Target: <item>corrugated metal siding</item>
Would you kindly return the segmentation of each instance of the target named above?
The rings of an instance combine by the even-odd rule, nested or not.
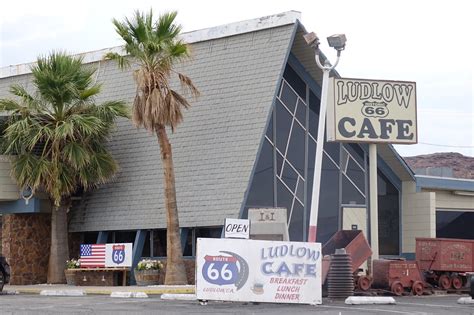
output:
[[[237,217],[240,209],[278,81],[295,24],[192,44],[193,60],[186,62],[179,70],[191,77],[202,95],[185,114],[184,122],[170,138],[173,147],[180,225],[184,227],[221,225],[225,217]],[[112,182],[89,194],[82,205],[73,209],[69,231],[87,231],[154,228],[166,228],[166,216],[163,199],[162,169],[156,136],[137,129],[127,120],[121,120],[108,145],[109,148],[120,164],[121,170]],[[121,72],[112,62],[100,62],[97,82],[103,82],[103,91],[97,101],[121,99],[131,102],[135,94],[135,85],[130,72]],[[0,79],[0,97],[7,96],[8,87],[12,82],[28,80],[29,75]]]

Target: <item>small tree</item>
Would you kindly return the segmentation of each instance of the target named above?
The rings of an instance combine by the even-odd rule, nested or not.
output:
[[[94,82],[95,69],[82,65],[82,58],[72,57],[60,52],[54,52],[46,57],[38,57],[36,65],[32,67],[33,84],[35,89],[34,94],[30,94],[22,85],[11,85],[10,92],[17,98],[0,100],[0,111],[8,111],[10,115],[2,137],[5,153],[17,156],[13,159],[12,174],[21,188],[31,188],[33,192],[45,192],[52,202],[51,223],[51,242],[48,271],[48,283],[65,283],[64,271],[66,262],[69,258],[68,244],[67,213],[71,205],[71,196],[79,189],[87,190],[107,181],[117,172],[118,165],[109,152],[105,149],[104,144],[114,126],[114,121],[119,117],[128,117],[128,109],[123,101],[111,101],[98,105],[94,102],[94,98],[100,91],[100,85]]]
[[[136,94],[133,106],[133,121],[137,127],[142,127],[151,132],[156,134],[160,145],[164,176],[164,188],[165,204],[167,212],[167,262],[165,284],[185,284],[187,280],[180,241],[178,213],[176,197],[174,170],[172,156],[172,149],[166,131],[167,125],[173,131],[183,119],[182,110],[190,107],[188,100],[171,87],[170,82],[172,75],[176,75],[185,93],[189,92],[192,96],[196,97],[200,94],[190,78],[174,70],[174,65],[189,56],[189,48],[179,37],[181,30],[181,26],[175,23],[176,12],[166,13],[159,16],[158,20],[154,21],[152,10],[146,14],[136,11],[131,21],[127,18],[123,21],[113,20],[116,31],[125,42],[125,52],[140,66],[134,72],[134,76],[137,86]],[[129,67],[129,59],[115,53],[109,53],[105,57],[117,61],[120,68]]]

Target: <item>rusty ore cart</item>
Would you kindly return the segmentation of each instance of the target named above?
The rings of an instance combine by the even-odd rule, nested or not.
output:
[[[458,290],[466,286],[470,274],[474,272],[473,259],[474,250],[473,252],[474,240],[437,238],[416,238],[416,258],[420,268],[424,274],[426,281],[437,286],[443,290],[454,289]]]
[[[386,260],[382,259],[373,261],[373,279],[372,288],[389,290],[394,294],[398,296],[402,295],[405,291],[409,291],[414,295],[422,295],[424,290],[424,280],[416,261],[401,260]]]

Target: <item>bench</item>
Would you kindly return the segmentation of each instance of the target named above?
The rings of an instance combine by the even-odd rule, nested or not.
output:
[[[114,275],[121,272],[121,280],[122,286],[127,286],[127,275],[130,271],[130,268],[95,268],[91,267],[89,268],[81,268],[73,269],[75,274],[75,281],[76,285],[94,285],[101,286],[105,285],[108,286],[113,286],[115,282]],[[119,278],[116,280],[120,280],[120,276]],[[117,282],[120,283],[120,281]]]

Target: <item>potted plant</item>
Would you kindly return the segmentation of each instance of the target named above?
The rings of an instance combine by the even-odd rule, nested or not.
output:
[[[137,285],[147,286],[148,285],[155,285],[159,284],[159,280],[161,272],[164,267],[162,262],[158,260],[148,259],[142,259],[137,265],[134,271],[135,278]]]
[[[65,271],[66,281],[68,285],[75,285],[75,273],[77,272],[74,270],[80,268],[80,263],[78,259],[73,259],[75,258],[66,261],[66,267]]]

